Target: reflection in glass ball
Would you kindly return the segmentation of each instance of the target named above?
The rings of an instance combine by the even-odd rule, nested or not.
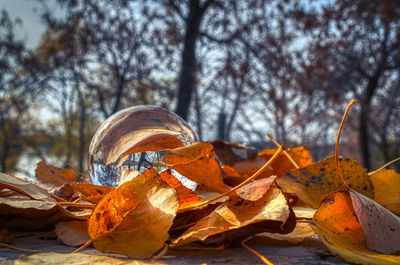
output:
[[[135,106],[124,109],[116,113],[107,119],[97,130],[91,142],[89,149],[88,166],[90,178],[93,184],[114,187],[118,186],[120,182],[122,168],[127,168],[136,170],[140,173],[144,171],[148,168],[154,167],[159,173],[167,168],[159,161],[163,155],[164,150],[176,148],[194,143],[197,139],[195,134],[181,117],[161,107],[151,106],[146,105],[144,106]]]

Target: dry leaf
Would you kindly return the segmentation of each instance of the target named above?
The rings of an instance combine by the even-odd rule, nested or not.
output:
[[[23,256],[16,260],[14,264],[17,265],[43,265],[41,264],[54,265],[66,264],[73,265],[85,265],[89,264],[104,265],[167,265],[166,263],[159,261],[132,260],[125,259],[121,259],[98,255],[93,254],[75,253],[63,254],[50,252],[48,253],[42,253],[29,256]]]
[[[374,190],[374,196],[375,194],[374,200],[396,214],[400,216],[400,174],[399,174],[393,170],[382,169],[370,175],[370,179],[372,182]]]
[[[271,233],[267,232],[261,233],[256,235],[256,239],[254,240],[260,240],[260,238],[264,238],[282,241],[292,244],[297,244],[301,242],[306,238],[311,236],[315,234],[311,224],[307,223],[297,222],[295,228],[291,233],[285,234]]]
[[[286,151],[299,167],[302,168],[310,165],[313,163],[311,155],[308,149],[303,146],[294,148],[288,149]],[[278,176],[278,177],[282,176],[291,170],[296,168],[293,164],[283,152],[272,162],[271,167],[274,169],[273,174]],[[276,149],[266,149],[266,150],[259,152],[258,156],[263,158],[268,161],[273,155],[276,151]]]
[[[191,227],[178,238],[172,241],[171,246],[179,246],[198,241],[202,241],[207,244],[208,243],[228,244],[232,242],[240,242],[239,240],[253,234],[267,231],[281,233],[290,233],[294,228],[295,223],[293,213],[290,209],[282,192],[277,187],[273,186],[257,201],[248,201],[238,197],[231,198],[223,203],[207,216],[198,221],[195,225]],[[287,223],[290,218],[291,220],[290,224]],[[263,183],[265,186],[270,184]]]
[[[210,143],[214,146],[214,150],[222,164],[232,166],[236,163],[245,159],[255,157],[257,156],[257,152],[256,148],[240,144],[229,142],[225,142],[221,140],[216,140]]]
[[[38,218],[46,217],[51,215],[58,211],[58,206],[56,202],[50,201],[41,201],[25,199],[15,198],[0,198],[0,211],[1,215],[18,215],[28,217],[33,219]]]
[[[38,180],[43,182],[50,183],[56,186],[60,186],[66,183],[75,182],[79,182],[83,181],[81,177],[75,174],[76,173],[72,170],[59,168],[51,165],[47,165],[44,161],[39,161],[41,162],[38,162],[36,170],[35,169],[36,176]]]
[[[76,195],[75,191],[74,190],[70,185],[70,183],[66,183],[52,190],[51,193],[56,196],[64,199],[68,201]]]
[[[323,242],[326,244],[331,251],[340,255],[347,260],[351,262],[366,264],[394,264],[393,262],[400,262],[400,257],[380,254],[383,253],[388,254],[396,252],[400,250],[400,219],[396,216],[372,200],[356,192],[349,190],[343,190],[332,193],[323,197],[320,207],[313,218],[316,227],[313,227]]]
[[[196,142],[194,144],[166,151],[161,161],[168,166],[174,169],[182,175],[195,182],[202,188],[210,191],[214,191],[222,193],[227,191],[230,189],[223,183],[222,171],[217,161],[214,156],[213,146],[209,143],[203,142]]]
[[[8,244],[12,242],[13,241],[13,237],[12,236],[6,228],[4,228],[0,230],[0,243],[4,243]]]
[[[263,179],[255,180],[244,186],[236,190],[236,194],[242,198],[242,199],[250,201],[257,201],[266,194],[266,193],[274,182],[276,176],[271,176],[271,177]]]
[[[26,180],[16,177],[2,173],[0,173],[0,188],[3,189],[9,189],[20,193],[28,196],[33,199],[46,201],[55,202],[55,201],[47,191],[42,189]]]
[[[94,246],[99,250],[105,252],[111,252],[124,254],[136,258],[148,258],[157,250],[163,246],[163,244],[168,237],[168,233],[179,206],[179,202],[178,197],[173,189],[161,181],[160,177],[155,170],[152,168],[132,180],[125,183],[120,186],[106,195],[98,204],[89,220],[88,227],[89,236],[94,240]]]
[[[69,222],[62,222],[58,223],[55,227],[55,232],[57,236],[57,238],[61,240],[65,245],[76,247],[84,244],[85,243],[90,240],[90,238],[88,234],[87,223],[86,221],[71,221]]]
[[[179,200],[179,208],[183,208],[202,202],[197,194],[190,189],[186,187],[172,174],[170,169],[160,172],[160,176],[162,180],[175,190],[178,196]]]
[[[222,165],[222,170],[224,173],[223,181],[228,185],[233,187],[238,185],[247,179],[247,176],[241,176],[235,169],[230,166],[226,165],[224,165],[223,167]]]
[[[70,186],[80,192],[82,196],[82,199],[93,203],[97,203],[107,194],[111,191],[112,191],[116,188],[103,186],[84,183],[71,183]]]
[[[277,182],[284,192],[296,194],[303,202],[314,208],[318,208],[322,196],[331,192],[344,188],[337,176],[334,156],[326,159],[315,163],[309,166],[297,170],[293,170],[281,177],[277,179]],[[365,169],[355,161],[350,159],[340,159],[340,165],[345,182],[349,185],[349,187],[373,199],[373,188]]]
[[[246,179],[255,173],[259,169],[268,161],[263,158],[259,157],[254,157],[256,158],[250,158],[239,162],[234,164],[232,168],[241,176],[245,179]],[[271,176],[275,174],[274,173],[273,169],[269,167],[264,170],[256,179],[267,178]]]

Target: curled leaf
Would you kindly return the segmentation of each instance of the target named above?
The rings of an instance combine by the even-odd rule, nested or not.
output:
[[[347,260],[351,262],[366,264],[394,264],[400,262],[400,257],[386,254],[394,253],[400,250],[400,219],[396,216],[372,200],[356,192],[349,190],[342,190],[330,194],[324,197],[318,210],[314,216],[313,220],[316,226],[314,228],[321,239],[333,253],[337,253]]]
[[[245,200],[238,196],[225,201],[210,214],[200,220],[186,231],[178,238],[172,241],[172,246],[181,246],[192,242],[199,241],[206,243],[229,244],[245,238],[252,234],[267,231],[281,233],[288,233],[294,229],[294,215],[291,211],[283,194],[277,187],[273,186],[257,201],[253,201]],[[289,219],[291,219],[290,224],[286,225]],[[259,183],[265,185],[271,185],[267,183]]]

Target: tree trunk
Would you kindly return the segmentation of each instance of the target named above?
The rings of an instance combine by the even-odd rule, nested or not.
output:
[[[189,2],[189,14],[185,21],[186,25],[186,30],[184,40],[184,45],[182,55],[181,69],[180,71],[179,80],[178,99],[176,108],[175,112],[185,120],[188,118],[188,113],[190,105],[193,92],[195,89],[195,68],[196,64],[195,47],[199,32],[200,23],[204,13],[205,9],[199,6],[199,0],[193,0]]]
[[[86,151],[85,130],[86,112],[85,101],[81,91],[79,87],[77,87],[77,90],[79,98],[80,118],[79,130],[79,134],[78,155],[79,163],[78,167],[80,172],[83,172],[84,167],[84,163]]]
[[[361,106],[361,110],[359,118],[359,142],[363,166],[369,171],[371,170],[370,155],[369,141],[368,126],[369,114],[370,104],[375,91],[377,87],[380,74],[379,70],[374,76],[370,78],[367,87],[366,92],[362,95]]]

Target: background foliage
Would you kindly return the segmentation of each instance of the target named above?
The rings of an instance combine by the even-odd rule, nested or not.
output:
[[[0,15],[0,171],[32,175],[33,171],[25,165],[43,159],[59,166],[70,163],[84,172],[86,165],[86,156],[92,135],[103,120],[124,107],[142,104],[160,105],[176,112],[188,121],[201,140],[211,140],[217,138],[264,147],[269,144],[266,134],[271,133],[285,146],[307,145],[317,160],[333,152],[334,135],[345,104],[354,96],[359,103],[349,120],[349,125],[343,137],[343,155],[361,159],[365,167],[370,170],[400,155],[400,5],[398,0],[287,1],[153,0],[144,1],[128,0],[37,0],[40,18],[47,29],[39,46],[30,48],[15,35],[24,18],[14,21],[4,9]]]

